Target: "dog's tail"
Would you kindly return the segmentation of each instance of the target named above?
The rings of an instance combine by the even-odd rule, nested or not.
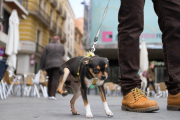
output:
[[[60,73],[59,85],[57,91],[59,93],[63,96],[65,96],[69,93],[67,91],[63,91],[63,86],[66,81],[67,78],[70,72],[68,68],[60,68],[59,75]]]

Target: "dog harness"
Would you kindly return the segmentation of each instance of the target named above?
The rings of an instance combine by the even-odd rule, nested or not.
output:
[[[80,80],[80,72],[79,74],[80,70],[80,67],[83,60],[87,59],[87,60],[95,56],[96,55],[92,52],[87,52],[87,53],[86,57],[82,58],[79,63],[78,72],[77,74]],[[89,71],[88,73],[88,76],[92,77],[94,80],[92,83],[92,85],[95,85],[97,81],[95,78],[94,79],[92,75]]]

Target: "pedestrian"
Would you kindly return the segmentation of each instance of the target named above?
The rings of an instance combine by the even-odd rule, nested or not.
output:
[[[121,72],[121,75],[119,79],[120,84],[122,88],[123,95],[122,105],[122,109],[125,110],[140,112],[150,112],[154,111],[159,110],[159,108],[156,101],[148,99],[140,88],[141,88],[141,80],[137,75],[139,68],[139,37],[143,30],[144,24],[144,6],[145,0],[121,0],[121,6],[119,12],[118,19],[119,23],[118,28],[118,52],[119,64]],[[160,28],[163,34],[162,38],[164,53],[164,59],[167,70],[169,75],[169,80],[165,82],[169,93],[167,100],[167,110],[180,110],[180,68],[179,70],[180,62],[180,53],[179,49],[180,43],[180,0],[152,0],[154,4],[154,8],[159,20],[158,20]]]
[[[58,36],[54,36],[53,40],[49,44],[48,43],[45,47],[41,57],[40,68],[41,69],[46,70],[48,77],[49,75],[48,88],[48,93],[49,99],[55,100],[56,99],[55,96],[56,91],[58,86],[59,80],[59,71],[60,67],[63,63],[63,57],[65,53],[64,47],[60,42],[60,37]]]
[[[148,69],[146,74],[147,76],[147,84],[145,92],[146,91],[147,93],[147,89],[149,86],[151,84],[155,92],[157,97],[158,97],[158,94],[156,89],[155,88],[155,82],[154,84],[155,78],[154,65],[151,61],[150,64],[150,65]]]

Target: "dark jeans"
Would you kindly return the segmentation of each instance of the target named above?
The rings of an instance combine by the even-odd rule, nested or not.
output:
[[[119,79],[120,84],[122,87],[122,91],[124,95],[128,94],[132,89],[136,87],[140,88],[141,84],[141,82],[140,78],[136,76],[138,72],[139,68],[139,37],[143,30],[144,25],[144,21],[143,19],[144,17],[143,12],[145,0],[121,0],[121,6],[119,11],[119,15],[118,19],[120,24],[119,23],[118,30],[118,46],[119,64],[121,72],[121,75]],[[155,12],[159,18],[158,22],[161,30],[163,34],[162,37],[163,47],[164,59],[169,76],[169,81],[166,81],[167,88],[169,91],[169,93],[174,95],[180,92],[180,0],[153,0]]]
[[[49,97],[54,96],[55,96],[56,91],[59,83],[59,76],[60,78],[59,73],[59,68],[51,68],[46,70],[47,72],[48,77],[49,75],[48,88],[48,95]]]
[[[156,91],[154,81],[151,81],[147,80],[147,85],[145,90],[147,93],[147,89],[149,86],[151,84],[156,94],[158,92]]]

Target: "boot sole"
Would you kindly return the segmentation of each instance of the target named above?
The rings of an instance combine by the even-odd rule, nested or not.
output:
[[[122,110],[134,112],[149,112],[158,111],[159,110],[159,106],[155,106],[144,108],[138,108],[132,109],[126,106],[123,105],[121,106]]]
[[[167,108],[167,110],[176,111],[180,111],[180,106],[172,105],[168,105]]]

